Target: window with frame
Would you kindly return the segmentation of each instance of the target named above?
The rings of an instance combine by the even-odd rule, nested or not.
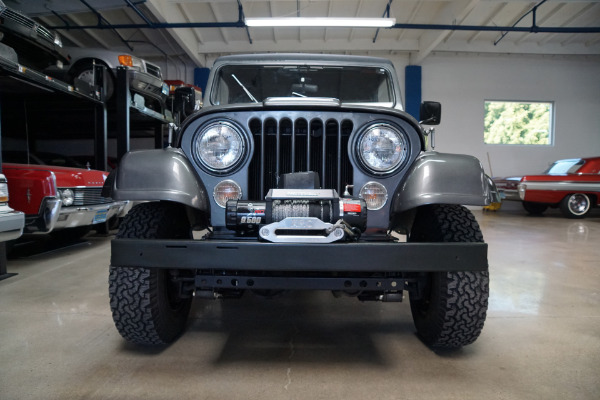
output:
[[[553,135],[553,102],[494,101],[486,100],[484,104],[484,144],[534,145],[552,145]]]

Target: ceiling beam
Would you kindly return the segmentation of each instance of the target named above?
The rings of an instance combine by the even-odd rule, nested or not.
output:
[[[253,52],[317,52],[315,53],[328,52],[337,53],[347,51],[351,52],[356,51],[364,52],[369,50],[380,51],[390,51],[391,48],[400,52],[404,51],[406,52],[418,50],[418,42],[415,40],[405,40],[401,42],[379,41],[374,44],[371,38],[360,39],[351,42],[346,39],[342,39],[336,40],[332,39],[325,43],[320,39],[304,39],[300,41],[297,39],[280,39],[277,43],[260,41],[255,41],[251,50]],[[207,43],[199,48],[198,51],[209,54],[247,53],[249,50],[247,42],[243,41],[233,41],[226,46],[221,43]]]
[[[201,67],[206,65],[206,57],[198,52],[198,41],[192,29],[168,29],[168,31],[171,36],[181,47],[195,64]],[[157,20],[166,23],[170,21],[182,21],[186,18],[179,7],[174,7],[170,4],[160,0],[148,0],[145,4],[148,9],[154,16]]]
[[[181,3],[177,5],[180,9],[180,11],[184,17],[187,22],[191,22],[190,16],[191,12],[186,4]],[[193,33],[197,40],[200,44],[204,43],[203,37],[199,29],[192,29]]]
[[[578,19],[585,15],[587,15],[592,11],[589,11],[593,8],[598,6],[598,4],[588,4],[579,11],[578,13],[574,14],[571,18],[564,22],[565,25],[574,22]],[[566,40],[561,41],[561,45],[566,46],[564,45],[569,45],[573,41],[576,36],[577,35],[572,35],[571,37],[564,39]]]
[[[495,18],[504,10],[507,5],[507,3],[503,3],[494,8],[494,9],[490,14],[488,18],[484,21],[483,25],[488,25],[493,24]],[[479,32],[476,32],[467,39],[467,43],[469,44],[475,41],[482,33],[482,31],[477,31]]]
[[[359,2],[356,9],[355,16],[356,18],[360,17],[363,7],[363,0],[359,0]],[[355,35],[356,29],[351,29],[349,39],[347,40],[351,41],[354,39]]]
[[[415,20],[417,15],[420,11],[424,3],[422,2],[415,2],[415,4],[414,4],[411,12],[408,19],[408,23],[414,23]],[[403,39],[407,31],[407,30],[403,29],[399,29],[400,33],[398,34],[397,39],[399,41]]]
[[[420,50],[420,44],[418,40],[405,39],[399,42],[394,39],[381,39],[374,43],[371,38],[357,39],[351,42],[345,39],[330,40],[326,43],[318,39],[308,40],[304,38],[301,43],[298,39],[285,40],[281,38],[277,43],[271,42],[255,41],[252,47],[251,52],[289,52],[291,48],[294,52],[337,53],[364,53],[369,51],[380,52],[390,52],[393,48],[393,53],[411,55]],[[600,41],[585,44],[572,44],[566,47],[556,43],[550,43],[544,46],[540,46],[533,42],[524,42],[519,45],[514,45],[508,41],[503,44],[503,54],[511,53],[524,55],[528,54],[543,55],[581,55],[600,54]],[[451,42],[440,43],[433,52],[497,54],[499,49],[490,42],[476,41],[467,45],[463,43],[456,44]],[[231,41],[227,46],[220,43],[206,43],[198,48],[198,52],[205,54],[208,59],[216,54],[224,54],[247,53],[249,49],[246,41]]]
[[[84,43],[82,42],[73,35],[71,34],[67,31],[64,31],[60,33],[61,36],[67,39],[75,45],[75,46],[80,47],[85,47]],[[38,17],[39,20],[46,26],[51,26],[52,24],[49,19],[49,17]]]
[[[555,15],[563,8],[565,4],[563,2],[562,4],[558,4],[556,5],[543,16],[542,18],[538,17],[536,22],[538,25],[542,25],[546,23],[545,22],[549,20]],[[514,43],[518,45],[519,44],[525,40],[529,35],[528,33],[523,33],[519,39],[513,40]],[[548,3],[548,7],[552,5]]]
[[[85,33],[98,43],[99,43],[99,45],[106,49],[109,49],[114,46],[112,46],[103,39],[96,33],[94,31],[86,30]],[[82,20],[75,14],[71,14],[67,17],[76,25],[82,25],[84,24]],[[118,35],[120,40],[121,38],[115,30],[116,37]]]
[[[215,8],[214,2],[213,2],[208,3],[208,4],[215,21],[219,21],[219,16]],[[228,39],[223,28],[219,28],[219,31],[223,40],[225,43],[226,44],[228,43]]]
[[[458,0],[447,4],[438,15],[436,19],[437,23],[446,24],[450,22],[455,22],[457,26],[467,17],[479,2],[481,0],[470,0],[464,1]],[[419,50],[411,55],[409,64],[418,65],[453,31],[449,30],[428,30],[419,38]]]

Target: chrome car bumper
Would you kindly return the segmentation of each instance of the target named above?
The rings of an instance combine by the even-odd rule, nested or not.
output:
[[[17,211],[10,211],[5,213],[0,213],[0,242],[12,240],[16,239],[22,235],[23,231],[25,218],[24,217],[24,213]]]
[[[163,86],[163,81],[147,73],[129,69],[128,73],[130,81],[130,88],[136,92],[149,96],[158,100],[163,104],[166,100],[167,94],[162,92]]]
[[[72,228],[82,226],[92,225],[105,222],[114,216],[118,216],[123,210],[127,203],[125,200],[121,202],[115,202],[106,204],[88,206],[62,207],[55,225],[54,229]]]
[[[24,231],[24,233],[48,233],[53,230],[58,218],[61,207],[61,200],[55,197],[46,197],[42,202],[38,215],[32,216],[27,216]]]
[[[513,201],[521,201],[518,190],[512,190],[500,189],[499,192],[500,192],[500,196],[502,200]]]

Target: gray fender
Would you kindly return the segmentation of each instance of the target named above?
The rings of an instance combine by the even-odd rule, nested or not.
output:
[[[490,178],[486,175],[480,162],[477,158],[465,155],[430,152],[425,152],[416,159],[403,182],[399,187],[394,197],[393,212],[400,213],[426,204],[455,204],[485,206],[493,202],[500,202],[496,187]]]
[[[209,203],[206,190],[194,170],[186,156],[178,149],[168,148],[155,150],[132,151],[125,154],[119,163],[113,185],[111,197],[116,200],[147,201],[171,201],[184,204],[203,211],[209,211]]]

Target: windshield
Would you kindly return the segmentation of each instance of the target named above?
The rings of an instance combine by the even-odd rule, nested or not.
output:
[[[584,160],[574,159],[572,160],[562,160],[554,162],[548,169],[545,173],[549,175],[574,173],[584,164]]]
[[[366,104],[393,107],[394,101],[391,79],[387,70],[381,67],[333,66],[268,66],[246,65],[227,65],[220,68],[216,77],[211,98],[212,104],[219,105],[242,103],[259,103],[270,97],[322,97],[339,99],[343,103]]]

